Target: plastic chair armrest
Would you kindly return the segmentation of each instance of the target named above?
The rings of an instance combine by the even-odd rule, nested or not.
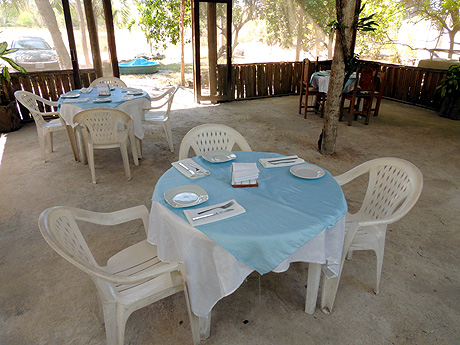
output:
[[[140,205],[131,208],[125,209],[118,211],[107,213],[101,213],[78,209],[74,208],[73,211],[76,219],[89,222],[100,225],[116,225],[128,222],[134,220],[138,219],[142,219],[145,228],[148,229],[148,223],[149,213],[145,205]]]
[[[97,269],[93,268],[90,272],[83,267],[81,268],[91,275],[95,276],[94,275],[103,280],[113,284],[117,284],[132,285],[142,283],[149,280],[156,278],[162,275],[176,271],[180,271],[180,265],[176,262],[171,263],[162,263],[162,265],[158,267],[159,266],[152,267],[137,274],[126,276],[108,273],[101,269]]]

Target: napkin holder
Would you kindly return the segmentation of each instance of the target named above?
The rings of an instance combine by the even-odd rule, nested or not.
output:
[[[101,96],[110,96],[111,94],[109,85],[100,83],[102,84],[100,84],[97,85],[98,95]]]
[[[251,174],[251,178],[241,181],[235,181],[234,172],[234,168],[236,165],[234,164],[242,164],[240,163],[233,163],[232,166],[232,180],[231,185],[232,183],[233,188],[252,187],[257,187],[258,185],[257,176],[258,178],[258,170],[256,167],[255,174]]]

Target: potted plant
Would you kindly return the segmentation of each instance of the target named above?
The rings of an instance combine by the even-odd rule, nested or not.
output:
[[[27,73],[25,69],[17,64],[11,59],[6,56],[7,55],[17,50],[18,49],[8,49],[6,41],[0,44],[0,65],[1,69],[0,78],[0,132],[7,132],[19,129],[20,127],[20,117],[14,100],[8,100],[4,86],[4,82],[11,82],[11,76],[5,63],[9,65],[16,70],[23,73]]]
[[[460,65],[451,65],[448,70],[446,78],[442,79],[440,85],[436,88],[441,93],[442,101],[441,108],[439,113],[441,117],[444,117],[455,120],[460,120]]]

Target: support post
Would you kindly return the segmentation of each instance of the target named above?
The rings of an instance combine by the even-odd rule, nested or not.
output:
[[[113,20],[111,1],[109,0],[103,0],[103,6],[107,32],[107,36],[109,53],[111,61],[112,69],[113,76],[119,78],[120,76],[116,49],[116,45],[114,29]]]
[[[91,48],[93,61],[93,66],[96,72],[96,77],[102,77],[103,73],[101,57],[98,37],[96,23],[95,19],[91,0],[85,0],[84,3],[85,12],[90,41]]]
[[[76,45],[75,40],[70,10],[69,1],[67,0],[62,0],[65,23],[68,37],[70,52],[71,61],[72,65],[74,82],[75,88],[78,89],[82,87],[79,68]]]

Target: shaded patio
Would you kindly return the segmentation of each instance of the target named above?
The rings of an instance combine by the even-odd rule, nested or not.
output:
[[[143,204],[150,208],[150,200],[157,180],[176,160],[181,139],[190,128],[203,123],[225,123],[242,133],[254,151],[272,151],[287,155],[296,154],[308,161],[326,168],[335,176],[365,161],[379,157],[392,156],[409,160],[421,170],[424,176],[424,189],[418,203],[408,215],[390,227],[387,236],[380,295],[374,295],[375,255],[371,252],[355,252],[352,261],[346,262],[333,313],[327,316],[318,310],[312,316],[303,312],[308,264],[298,263],[282,274],[270,273],[261,277],[254,272],[235,293],[217,303],[212,312],[211,337],[201,344],[435,344],[459,344],[458,321],[460,314],[460,282],[458,249],[460,244],[459,186],[460,164],[460,123],[438,117],[434,111],[384,100],[378,118],[372,118],[369,127],[358,121],[349,128],[344,121],[339,124],[336,155],[328,157],[317,153],[317,140],[324,122],[317,115],[309,115],[306,120],[298,112],[298,96],[280,97],[207,106],[193,104],[192,90],[182,88],[176,96],[171,116],[175,153],[170,152],[161,127],[145,125],[146,135],[143,141],[143,159],[138,167],[131,166],[132,181],[126,182],[118,150],[96,152],[97,185],[92,184],[88,167],[74,161],[65,132],[55,135],[55,151],[45,165],[40,159],[35,124],[27,123],[20,131],[8,133],[0,169],[0,184],[2,192],[2,212],[0,220],[0,273],[2,280],[0,291],[1,316],[3,321],[0,344],[105,344],[105,333],[101,311],[94,286],[87,276],[58,256],[43,240],[37,226],[38,215],[47,207],[65,205],[106,212]],[[178,294],[136,312],[127,320],[125,344],[191,344],[191,334],[183,296]],[[145,238],[140,225],[134,222],[131,227],[84,232],[91,247],[100,255],[97,260],[103,260],[122,248]],[[348,185],[344,189],[351,211],[355,210],[363,196],[366,180]]]

